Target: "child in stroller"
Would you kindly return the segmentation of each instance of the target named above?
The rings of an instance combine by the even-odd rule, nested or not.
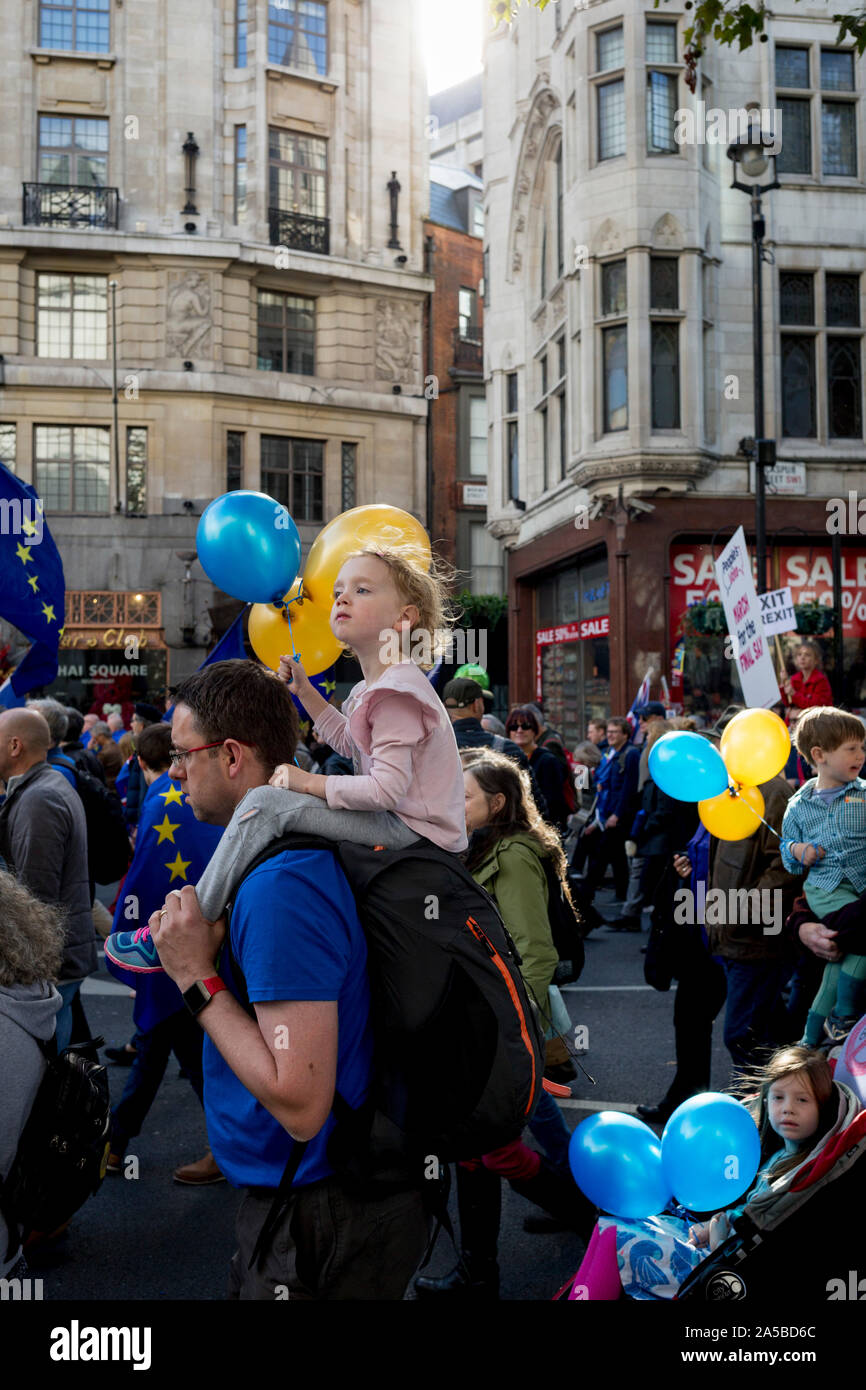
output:
[[[819,1051],[798,1046],[781,1049],[741,1089],[758,1090],[747,1102],[761,1133],[761,1154],[758,1176],[747,1194],[733,1207],[695,1224],[669,1213],[639,1221],[601,1216],[579,1271],[558,1297],[608,1301],[623,1297],[646,1300],[698,1297],[711,1300],[787,1294],[827,1298],[831,1278],[845,1274],[862,1241],[856,1229],[863,1198],[857,1194],[866,1174],[855,1162],[866,1149],[866,1114],[852,1089],[834,1080],[826,1058]]]

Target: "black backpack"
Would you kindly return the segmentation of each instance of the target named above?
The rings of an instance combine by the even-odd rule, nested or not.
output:
[[[351,1109],[338,1094],[333,1107],[337,1121],[329,1145],[329,1158],[343,1181],[358,1186],[400,1173],[420,1185],[432,1157],[440,1163],[480,1156],[517,1138],[531,1117],[542,1089],[545,1044],[518,968],[520,958],[492,899],[474,880],[457,857],[424,840],[398,851],[290,834],[267,845],[246,872],[285,850],[312,848],[332,852],[353,890],[368,949],[374,1053],[372,1093],[363,1113]],[[257,1259],[279,1217],[306,1146],[296,1142],[252,1258]],[[243,995],[247,990],[226,934],[232,973]]]
[[[0,1210],[10,1233],[6,1260],[13,1258],[18,1242],[35,1234],[48,1235],[64,1224],[99,1187],[104,1177],[109,1147],[110,1109],[109,1085],[105,1066],[99,1062],[97,1049],[104,1041],[100,1038],[72,1046],[57,1056],[55,1043],[36,1040],[48,1063],[26,1123],[9,1173],[0,1180]]]
[[[545,856],[541,861],[544,870],[548,888],[548,915],[554,946],[559,957],[559,962],[552,982],[557,985],[574,982],[580,977],[585,963],[584,937],[586,932],[586,925],[580,912],[565,896],[562,883],[550,856]]]
[[[51,766],[62,763],[75,773],[77,791],[82,802],[86,817],[89,877],[98,884],[114,884],[126,874],[131,856],[128,831],[120,799],[85,768],[66,755],[55,756]]]

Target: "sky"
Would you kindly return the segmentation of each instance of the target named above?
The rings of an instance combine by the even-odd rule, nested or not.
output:
[[[422,16],[422,39],[425,55],[430,93],[434,93],[457,83],[481,70],[481,59],[483,27],[487,10],[487,0],[415,0],[420,5]]]

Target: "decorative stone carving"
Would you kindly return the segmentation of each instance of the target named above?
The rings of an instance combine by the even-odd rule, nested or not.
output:
[[[521,272],[522,267],[522,254],[518,251],[514,251],[512,258],[512,272],[516,274]]]
[[[519,214],[517,218],[515,226],[515,229],[517,233],[523,232],[525,228],[525,218],[523,214]]]
[[[489,522],[486,528],[493,538],[504,542],[519,537],[521,518],[499,518]]]
[[[681,249],[683,242],[681,227],[677,219],[667,212],[657,220],[652,233],[652,244],[657,247]]]
[[[605,255],[614,253],[622,249],[622,235],[618,225],[613,219],[607,218],[598,230],[593,242],[593,250],[595,255]]]
[[[212,310],[211,277],[206,271],[190,270],[168,270],[166,321],[166,356],[179,358],[210,357],[212,353]]]
[[[415,309],[407,302],[391,298],[381,298],[376,300],[376,323],[375,368],[377,378],[405,384],[411,383],[415,380],[414,361],[416,346],[417,327]]]

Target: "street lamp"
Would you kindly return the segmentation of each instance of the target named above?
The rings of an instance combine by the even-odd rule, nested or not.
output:
[[[761,201],[762,194],[781,186],[776,176],[775,159],[779,148],[773,132],[765,130],[750,119],[747,132],[738,136],[728,147],[727,155],[734,165],[732,187],[748,194],[751,200],[752,236],[753,326],[755,449],[755,518],[757,573],[757,593],[766,591],[766,550],[765,467],[775,464],[775,439],[765,437],[764,381],[763,376],[762,261],[773,263],[772,253],[764,249],[763,242],[766,228]],[[758,183],[769,169],[772,176],[770,182]],[[751,182],[742,182],[737,174],[741,174]]]

